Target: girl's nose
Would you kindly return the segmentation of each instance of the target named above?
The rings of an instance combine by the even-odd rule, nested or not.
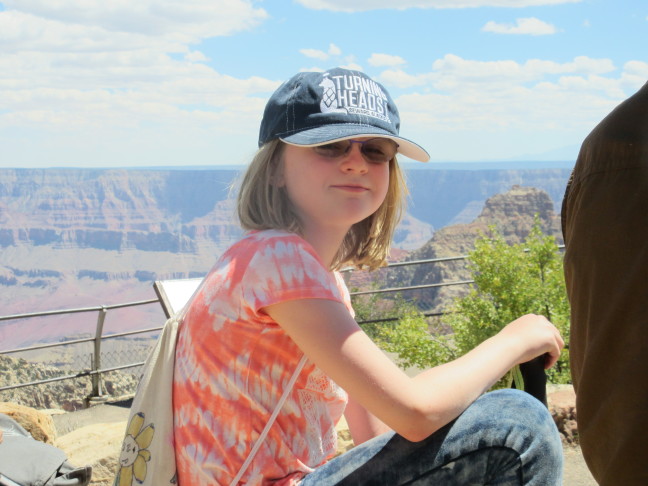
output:
[[[362,145],[358,143],[352,143],[349,151],[346,155],[342,160],[341,165],[342,170],[346,172],[357,171],[363,173],[368,170],[368,164],[361,152]]]

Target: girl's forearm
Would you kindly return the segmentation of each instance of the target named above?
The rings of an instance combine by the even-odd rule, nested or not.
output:
[[[422,372],[411,380],[415,390],[416,398],[424,423],[420,424],[422,439],[456,418],[475,400],[501,378],[517,363],[519,357],[510,342],[500,336],[495,336],[485,341],[465,355],[453,361]]]

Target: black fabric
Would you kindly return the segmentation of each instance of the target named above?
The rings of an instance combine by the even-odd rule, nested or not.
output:
[[[546,406],[548,406],[546,390],[546,385],[547,379],[544,364],[546,358],[544,354],[528,362],[520,364],[520,370],[524,383],[523,389],[543,403]]]

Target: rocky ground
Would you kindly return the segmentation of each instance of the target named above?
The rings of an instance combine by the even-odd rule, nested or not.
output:
[[[39,440],[53,444],[65,451],[73,464],[79,466],[91,465],[94,471],[92,486],[110,486],[116,470],[117,461],[129,411],[129,402],[96,403],[89,408],[77,409],[82,404],[73,404],[62,390],[55,390],[58,401],[46,399],[50,394],[33,394],[40,399],[33,403],[21,395],[4,395],[0,397],[0,412],[13,416]],[[595,486],[594,482],[583,460],[578,444],[578,439],[574,393],[572,387],[567,385],[550,385],[547,390],[550,411],[562,436],[565,454],[565,486]],[[5,358],[0,360],[0,370],[5,378],[25,370],[24,361]],[[352,445],[346,424],[339,424],[340,452],[348,450]],[[69,390],[70,396],[79,396],[79,389]],[[407,374],[417,374],[417,369],[405,369]]]
[[[64,450],[74,465],[93,465],[93,480],[91,484],[95,486],[111,486],[115,471],[121,443],[126,426],[128,412],[127,403],[95,405],[91,408],[68,413],[59,413],[51,412],[56,431],[57,438],[53,441],[56,446]],[[565,486],[597,486],[588,470],[577,443],[573,389],[567,386],[549,388],[548,392],[549,406],[563,436],[565,464],[564,482]],[[345,450],[351,447],[350,435],[342,423],[339,428],[340,450]]]

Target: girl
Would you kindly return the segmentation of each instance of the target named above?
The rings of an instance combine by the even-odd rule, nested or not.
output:
[[[337,270],[348,264],[373,269],[384,263],[401,210],[405,188],[395,153],[426,162],[429,155],[419,146],[399,136],[399,114],[386,89],[362,73],[338,68],[322,73],[300,73],[278,88],[267,104],[260,129],[259,150],[246,173],[238,197],[238,215],[247,235],[224,253],[204,281],[188,307],[178,335],[173,395],[175,445],[179,485],[359,485],[444,484],[559,485],[562,471],[562,451],[557,429],[543,404],[519,390],[484,393],[514,365],[545,354],[547,368],[555,363],[564,344],[556,328],[541,316],[524,315],[462,358],[409,378],[382,353],[354,321],[347,290]],[[344,413],[356,447],[337,458],[335,425]]]

